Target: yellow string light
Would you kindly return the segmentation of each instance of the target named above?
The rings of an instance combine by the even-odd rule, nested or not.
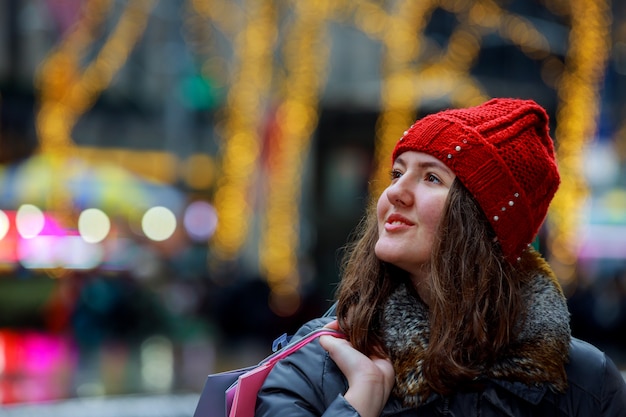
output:
[[[239,19],[245,14],[238,4],[234,2],[226,0],[190,0],[192,10],[196,13],[206,18],[218,28],[222,32],[230,36],[234,36],[243,23]]]
[[[403,1],[398,3],[391,13],[368,1],[359,1],[354,23],[371,36],[380,40],[385,48],[385,55],[383,59],[383,77],[381,89],[381,114],[377,122],[375,156],[377,167],[372,183],[372,195],[379,195],[388,179],[389,159],[389,151],[403,132],[415,119],[415,112],[420,98],[416,93],[415,85],[416,73],[415,61],[418,57],[421,37],[417,35],[422,33],[428,22],[429,15],[436,7],[435,2],[429,1],[418,2],[412,1]]]
[[[566,283],[574,279],[575,268],[583,206],[588,194],[582,170],[585,145],[594,139],[599,101],[598,88],[602,79],[609,51],[611,19],[610,4],[602,0],[571,0],[571,29],[564,73],[558,86],[559,100],[556,131],[557,153],[562,182],[553,202],[549,220],[551,227],[549,235],[550,254],[561,279]]]
[[[111,4],[109,0],[92,0],[86,4],[84,17],[75,29],[43,63],[36,84],[40,91],[40,108],[37,118],[37,125],[41,152],[64,157],[73,146],[71,132],[78,118],[93,105],[100,93],[108,87],[113,77],[125,62],[130,52],[145,28],[150,9],[153,2],[149,0],[129,2],[124,11],[115,29],[93,61],[81,73],[79,64],[85,50],[94,40],[93,31],[101,22]]]
[[[43,62],[34,83],[39,90],[39,98],[40,106],[36,121],[41,151],[45,153],[55,153],[59,155],[67,155],[74,146],[70,136],[69,120],[73,117],[71,103],[65,103],[68,92],[76,82],[78,75],[79,60],[84,51],[94,40],[94,29],[100,25],[106,14],[111,4],[111,0],[91,0],[85,4],[81,17],[77,24],[56,49]]]
[[[311,2],[293,1],[294,20],[292,28],[286,33],[283,57],[286,75],[283,81],[283,98],[276,112],[276,119],[280,132],[276,139],[278,143],[271,149],[265,220],[259,250],[261,268],[270,286],[272,309],[282,315],[291,315],[299,306],[299,286],[300,280],[298,268],[299,229],[300,221],[299,204],[301,196],[302,163],[309,148],[311,137],[318,123],[317,105],[329,51],[323,32],[330,6],[330,1]]]
[[[218,225],[212,241],[212,253],[218,261],[227,261],[236,259],[247,238],[252,214],[250,206],[250,195],[257,166],[260,149],[260,140],[258,131],[263,114],[263,105],[270,88],[272,77],[272,52],[277,35],[276,28],[276,14],[271,1],[248,0],[245,4],[242,12],[245,17],[244,27],[236,35],[233,48],[238,67],[235,71],[227,100],[224,124],[221,134],[222,139],[221,154],[221,175],[214,198],[214,202],[218,215]]]
[[[206,155],[196,154],[192,155],[185,161],[180,160],[170,152],[159,151],[136,150],[125,148],[119,148],[111,147],[103,148],[84,146],[76,147],[76,156],[89,163],[97,164],[102,161],[113,164],[137,175],[143,179],[159,183],[172,184],[178,179],[178,171],[182,171],[186,165],[188,169],[194,169],[194,159],[203,157],[210,170],[213,163],[212,159],[207,159]]]
[[[85,6],[82,16],[77,25],[51,55],[43,62],[35,83],[39,90],[40,105],[36,120],[40,151],[44,156],[49,156],[54,175],[59,175],[63,172],[65,160],[77,152],[71,137],[71,133],[79,117],[92,106],[98,96],[110,83],[114,75],[125,62],[131,50],[145,27],[152,1],[143,1],[129,2],[112,34],[104,45],[95,59],[80,73],[80,61],[85,51],[94,40],[95,30],[102,22],[112,4],[109,0],[91,0]],[[64,214],[70,196],[61,181],[53,181],[54,190],[51,194],[50,208]]]

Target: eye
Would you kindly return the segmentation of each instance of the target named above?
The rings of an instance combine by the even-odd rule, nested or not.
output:
[[[425,180],[428,182],[437,183],[437,184],[441,183],[441,180],[435,175],[431,173],[429,173],[425,176]]]
[[[390,177],[392,181],[401,177],[402,176],[402,172],[401,171],[397,169],[392,169],[390,173]]]

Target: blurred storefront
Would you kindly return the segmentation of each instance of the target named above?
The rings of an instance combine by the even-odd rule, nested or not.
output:
[[[0,4],[0,404],[25,405],[71,398],[57,412],[115,396],[108,409],[128,407],[133,395],[138,411],[145,402],[171,401],[190,406],[209,372],[250,364],[267,355],[273,339],[326,311],[337,282],[341,251],[369,201],[385,180],[389,147],[416,117],[446,107],[468,105],[496,96],[532,97],[549,110],[564,180],[539,248],[553,261],[570,299],[574,334],[600,345],[626,370],[626,170],[626,10],[616,1],[581,2],[515,0],[507,2],[403,1],[198,1],[6,0]],[[173,405],[171,416],[183,414]]]

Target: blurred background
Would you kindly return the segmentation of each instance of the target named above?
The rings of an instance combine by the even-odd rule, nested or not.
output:
[[[475,105],[495,96],[533,98],[549,111],[563,181],[537,244],[556,270],[569,298],[573,333],[607,351],[622,370],[626,368],[626,7],[619,0],[423,0],[419,1],[329,0],[3,0],[0,7],[0,410],[11,416],[56,409],[60,415],[109,415],[191,415],[207,374],[254,363],[269,354],[273,339],[322,314],[332,303],[342,249],[371,199],[387,184],[389,153],[402,132],[418,117],[444,108]]]

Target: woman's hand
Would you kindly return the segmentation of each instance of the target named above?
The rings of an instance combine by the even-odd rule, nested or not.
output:
[[[355,349],[347,340],[326,335],[320,337],[320,345],[329,352],[330,356],[347,378],[349,387],[344,397],[359,413],[363,417],[378,417],[387,401],[394,383],[395,374],[391,362],[387,359],[374,356],[368,357]],[[336,320],[324,327],[340,330]]]

